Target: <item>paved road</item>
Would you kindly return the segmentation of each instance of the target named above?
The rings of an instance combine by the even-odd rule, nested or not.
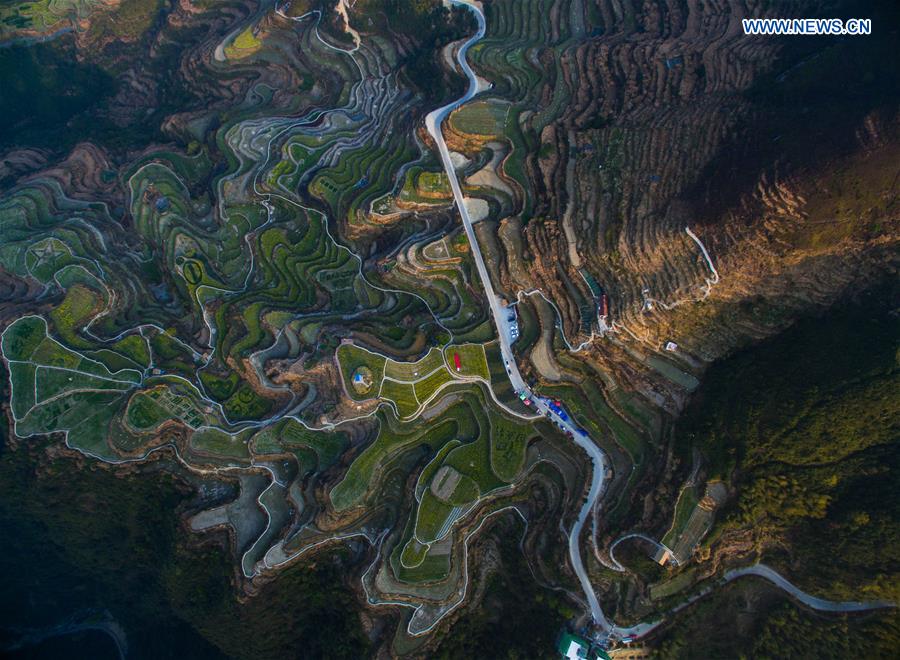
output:
[[[826,600],[812,596],[801,590],[767,565],[757,564],[752,566],[735,569],[726,572],[723,579],[727,582],[748,575],[752,575],[764,578],[788,593],[797,600],[816,610],[834,612],[848,612],[897,607],[895,603],[888,601],[871,601],[867,602],[849,601],[842,602]]]
[[[461,46],[457,54],[457,62],[469,81],[468,89],[463,97],[430,113],[426,118],[426,127],[437,145],[472,251],[478,274],[485,292],[498,333],[502,355],[513,389],[519,392],[524,391],[533,401],[536,412],[546,416],[572,437],[575,442],[587,452],[593,464],[592,483],[586,500],[569,535],[569,553],[573,568],[583,588],[595,623],[605,631],[614,629],[603,613],[582,562],[579,539],[584,524],[602,490],[607,456],[571,422],[550,409],[550,401],[534,396],[521,376],[512,350],[507,320],[508,311],[501,303],[495,292],[476,237],[457,175],[441,130],[442,121],[454,110],[471,99],[479,92],[478,79],[467,62],[466,55],[469,47],[484,36],[486,26],[484,16],[479,7],[463,0],[452,0],[455,4],[470,8],[476,16],[478,23],[478,31]]]
[[[486,24],[483,14],[478,7],[464,0],[451,0],[455,4],[468,6],[475,14],[479,25],[477,32],[458,50],[457,61],[470,82],[464,97],[430,113],[426,118],[426,127],[437,145],[471,248],[476,267],[488,300],[499,337],[501,351],[513,389],[527,393],[534,403],[537,412],[548,417],[573,439],[589,456],[593,463],[592,483],[587,498],[569,535],[569,553],[571,562],[585,593],[594,621],[603,632],[617,636],[637,638],[647,634],[659,625],[661,621],[648,622],[629,627],[614,626],[604,616],[582,562],[579,539],[584,524],[602,490],[606,461],[605,453],[568,420],[550,408],[550,402],[534,395],[521,376],[512,350],[507,320],[508,310],[501,305],[494,289],[475,234],[458,178],[440,127],[444,119],[454,110],[471,99],[479,92],[478,81],[466,59],[468,48],[484,36]],[[865,602],[834,602],[810,596],[796,587],[768,566],[757,565],[728,571],[723,580],[728,581],[747,575],[755,575],[768,580],[808,606],[821,611],[846,612],[897,606],[893,603],[883,601]],[[713,272],[714,280],[718,280],[718,276],[703,246],[688,229],[689,234],[698,242]],[[561,405],[555,408],[565,413]]]
[[[657,550],[668,551],[671,553],[671,549],[655,539],[643,533],[630,533],[619,538],[610,545],[608,552],[610,560],[612,564],[610,567],[619,572],[623,572],[626,570],[619,561],[615,559],[614,550],[620,543],[629,539],[636,538],[643,540],[650,543],[655,546]]]

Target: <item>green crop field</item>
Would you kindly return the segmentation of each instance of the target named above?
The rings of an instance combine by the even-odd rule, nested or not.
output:
[[[453,467],[461,474],[469,477],[476,483],[481,493],[483,494],[500,487],[505,483],[496,476],[491,467],[491,460],[490,441],[487,433],[482,433],[476,440],[458,447],[448,454],[443,464]]]
[[[440,349],[436,348],[432,348],[424,357],[415,362],[401,362],[393,360],[388,360],[384,370],[384,375],[393,379],[403,381],[413,381],[430,373],[444,364]]]
[[[273,407],[272,401],[259,395],[248,383],[242,383],[238,389],[222,404],[225,412],[232,421],[251,419],[257,419],[265,416]]]
[[[504,481],[513,482],[523,468],[528,439],[535,435],[534,428],[529,425],[511,421],[502,415],[496,414],[491,416],[491,465],[496,475]]]
[[[449,187],[449,182],[444,173],[427,171],[418,166],[414,166],[408,170],[399,194],[399,201],[406,203],[411,203],[423,205],[434,204],[443,204],[452,198],[452,193]]]
[[[477,500],[481,494],[477,483],[472,479],[466,475],[462,475],[459,481],[447,500],[449,504],[456,506],[464,506]]]
[[[262,43],[255,34],[252,27],[248,27],[236,36],[230,45],[225,48],[225,54],[228,59],[239,59],[255,52],[259,49]]]
[[[199,371],[199,379],[211,397],[218,401],[225,401],[233,394],[240,380],[239,376],[233,372],[229,372],[227,376],[220,376],[208,370]]]
[[[426,491],[423,495],[417,511],[416,524],[416,536],[421,543],[429,543],[437,540],[448,519],[455,509],[453,505],[439,501],[430,491]]]
[[[413,567],[404,566],[405,561],[401,563],[402,556],[409,546],[414,548],[423,547],[416,539],[410,539],[403,548],[392,553],[390,560],[392,566],[400,580],[412,584],[432,583],[446,578],[450,571],[450,552],[436,552],[433,546],[427,550],[420,562]],[[419,560],[418,551],[412,557]],[[414,553],[411,548],[408,553]]]
[[[292,449],[303,447],[310,449],[315,453],[318,463],[318,469],[324,470],[334,465],[349,445],[349,440],[346,433],[340,432],[310,431],[294,420],[287,420],[280,425],[280,440],[283,445]]]
[[[3,334],[0,346],[4,355],[7,359],[25,361],[31,359],[33,353],[46,337],[46,323],[39,317],[32,316],[21,318],[8,327]]]
[[[446,173],[442,172],[436,172],[422,171],[416,179],[416,188],[419,194],[432,198],[449,199],[452,193]]]
[[[77,330],[85,325],[100,309],[101,297],[94,291],[82,285],[78,284],[69,288],[63,302],[51,312],[50,317],[59,336],[66,344],[78,348],[89,348],[93,345],[79,336]]]
[[[205,428],[196,432],[191,436],[190,447],[194,450],[207,455],[239,459],[249,459],[250,455],[244,435],[240,434],[230,434],[217,429]]]
[[[134,428],[139,431],[147,431],[155,429],[162,423],[170,418],[168,411],[160,406],[149,396],[144,392],[139,392],[133,396],[128,405],[126,416],[128,423]]]
[[[453,377],[449,373],[446,368],[442,367],[433,372],[423,379],[415,382],[414,387],[415,395],[419,402],[426,402],[443,385],[453,381]]]
[[[453,128],[461,133],[498,138],[503,135],[509,109],[508,104],[492,101],[475,101],[466,104],[456,111],[452,113],[449,120]]]
[[[461,413],[458,408],[447,412],[438,419],[436,424],[424,429],[400,425],[396,430],[389,421],[389,416],[380,415],[381,421],[380,431],[374,443],[365,449],[353,462],[342,480],[331,490],[330,497],[336,511],[342,511],[358,504],[369,489],[377,485],[380,469],[390,456],[416,445],[427,444],[433,448],[438,448],[455,437],[459,427],[452,415]]]
[[[55,275],[70,265],[77,265],[86,268],[93,268],[93,263],[73,255],[68,245],[55,238],[50,238],[34,244],[27,249],[25,264],[31,274],[43,283],[49,283]]]
[[[441,466],[447,454],[460,444],[459,440],[455,438],[445,444],[438,450],[433,458],[425,467],[422,471],[419,477],[417,487],[417,494],[426,488],[428,488],[433,478]]]
[[[189,376],[194,373],[194,357],[188,348],[167,333],[155,333],[150,340],[150,347],[153,362],[159,367]]]
[[[510,483],[521,470],[527,438],[534,432],[528,426],[514,423],[494,412],[486,414],[482,397],[466,391],[464,404],[457,404],[448,412],[465,411],[469,413],[456,417],[461,423],[452,435],[453,440],[443,445],[423,470],[418,480],[416,493],[420,497],[415,516],[417,538],[425,544],[437,538],[454,508],[464,509],[485,495]],[[500,470],[495,471],[493,464],[496,454],[489,427],[500,438],[504,450],[499,457]]]
[[[401,553],[401,559],[402,563],[405,568],[415,568],[421,565],[427,555],[428,550],[428,546],[423,545],[415,539],[410,539],[404,547]]]
[[[34,351],[30,359],[36,363],[47,366],[53,366],[70,369],[77,369],[82,361],[81,355],[69,350],[51,338],[46,337]]]
[[[480,377],[488,381],[490,380],[490,373],[488,367],[484,346],[481,344],[463,344],[459,345],[452,345],[445,348],[444,353],[447,363],[452,373],[457,373],[460,375],[470,377]],[[458,354],[460,358],[460,363],[461,367],[459,372],[456,371],[455,365],[454,354]]]
[[[108,457],[114,456],[107,443],[111,421],[121,408],[125,398],[122,393],[77,392],[35,407],[16,424],[16,433],[25,436],[36,433],[48,433],[58,431],[68,431],[68,441],[70,445],[101,456]]]
[[[409,145],[397,141],[388,143],[383,146],[368,144],[356,149],[343,151],[337,163],[332,167],[325,168],[315,176],[310,187],[310,191],[329,205],[336,217],[350,218],[355,223],[357,212],[365,204],[389,191],[393,169],[403,162],[410,160],[413,152]]]
[[[696,487],[690,486],[683,489],[680,493],[676,505],[672,523],[670,528],[662,539],[662,543],[671,548],[679,537],[685,525],[689,519],[699,499]]]
[[[416,398],[415,389],[413,385],[406,383],[401,383],[390,380],[384,380],[379,394],[380,398],[394,402],[397,407],[398,413],[401,418],[405,418],[414,414],[419,407],[419,403]]]
[[[37,366],[35,376],[35,387],[37,402],[41,403],[53,397],[59,396],[68,392],[83,390],[129,390],[134,384],[130,382],[113,380],[92,375],[87,373],[52,367]]]
[[[211,0],[0,0],[0,348],[6,375],[8,430],[0,445],[0,486],[10,486],[11,548],[11,593],[35,596],[13,628],[43,630],[60,604],[37,593],[44,582],[68,593],[63,614],[109,608],[141,654],[144,634],[133,622],[153,621],[150,656],[171,656],[173,639],[191,655],[266,657],[550,657],[563,629],[594,639],[584,594],[623,626],[666,619],[641,645],[659,657],[770,657],[782,648],[816,656],[894,657],[894,612],[820,617],[756,578],[720,584],[725,571],[761,560],[817,598],[898,601],[894,531],[897,341],[891,246],[898,241],[895,34],[878,28],[867,38],[745,44],[718,39],[721,28],[777,3],[370,0],[283,0],[275,5]],[[557,399],[603,457],[593,464],[575,441],[515,391],[498,340],[492,287],[520,320],[515,349],[530,393]],[[643,540],[622,547],[623,573],[598,565],[591,537],[566,534],[587,504],[600,508],[607,541],[641,530],[667,544],[678,561],[659,568]],[[82,563],[107,586],[149,588],[140,598],[91,598],[104,590],[76,577]],[[763,136],[734,158],[732,141],[751,122]],[[591,470],[602,462],[611,483],[586,503]],[[475,237],[455,206],[457,183],[477,216]],[[61,558],[39,556],[31,572],[14,555],[38,546]],[[811,328],[770,354],[764,346],[808,322]],[[779,189],[789,213],[755,213]],[[559,377],[533,351],[546,333]],[[895,24],[883,1],[872,3],[876,27]],[[757,541],[753,557],[726,552],[741,538]],[[740,257],[756,244],[773,248],[759,264]],[[684,590],[651,602],[697,567]],[[813,622],[835,643],[809,645]],[[133,478],[167,482],[156,498]],[[738,91],[723,89],[743,55]],[[679,491],[690,471],[705,482]],[[780,177],[758,187],[774,161]],[[734,287],[744,274],[766,286]],[[816,140],[829,127],[847,140]],[[598,301],[609,306],[606,327],[597,316]],[[580,556],[590,579],[573,579]]]
[[[65,21],[88,15],[96,7],[103,7],[103,3],[96,0],[35,0],[30,2],[8,2],[0,4],[0,25],[3,29],[0,34],[4,36],[4,32],[10,27],[15,28],[28,28],[40,31],[48,30]]]
[[[12,388],[11,407],[13,414],[16,418],[23,418],[35,404],[35,391],[34,387],[36,366],[30,363],[11,363],[9,367],[11,388]]]
[[[387,360],[382,356],[374,354],[351,344],[341,344],[338,348],[336,353],[344,383],[345,389],[351,398],[355,400],[363,400],[373,398],[378,392],[378,385],[384,376]],[[352,385],[352,374],[361,366],[367,367],[371,371],[375,388],[370,394],[362,395],[356,393]]]
[[[146,365],[139,364],[133,360],[124,356],[120,353],[109,349],[101,349],[93,351],[85,351],[85,355],[91,359],[100,362],[110,371],[114,373],[122,370],[129,369],[133,370],[144,369]]]

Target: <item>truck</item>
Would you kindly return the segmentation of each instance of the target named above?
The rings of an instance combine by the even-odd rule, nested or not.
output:
[[[459,354],[456,352],[454,352],[454,361],[455,367],[457,372],[461,371],[461,360]]]

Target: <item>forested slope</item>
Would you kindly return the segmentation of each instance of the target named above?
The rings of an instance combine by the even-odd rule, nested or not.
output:
[[[900,563],[900,512],[897,444],[900,403],[900,369],[897,361],[900,326],[896,312],[897,289],[883,287],[822,317],[806,319],[782,335],[714,366],[677,429],[682,452],[698,446],[710,461],[710,476],[726,479],[737,493],[715,539],[711,541],[711,556],[729,553],[731,542],[751,534],[753,552],[784,569],[803,589],[835,599],[899,599],[897,568]]]

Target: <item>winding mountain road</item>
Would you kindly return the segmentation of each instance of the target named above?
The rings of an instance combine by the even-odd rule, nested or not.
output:
[[[480,91],[478,79],[465,58],[468,49],[485,35],[486,23],[480,7],[465,0],[451,0],[453,4],[471,9],[477,18],[478,30],[457,50],[457,62],[469,81],[467,91],[461,98],[431,112],[426,118],[426,127],[436,144],[454,196],[472,252],[478,274],[487,298],[498,334],[502,356],[514,391],[524,391],[533,400],[536,411],[548,417],[573,439],[589,456],[593,464],[592,482],[589,492],[569,535],[569,554],[571,563],[585,594],[594,622],[606,632],[615,629],[603,613],[582,561],[579,540],[585,522],[602,491],[606,466],[605,453],[566,418],[551,409],[548,401],[533,394],[521,376],[512,350],[507,319],[508,310],[501,303],[493,287],[472,223],[452,160],[441,130],[442,122],[451,112],[470,100]]]
[[[671,551],[668,547],[648,535],[641,533],[630,533],[619,538],[610,545],[608,552],[611,564],[609,567],[619,572],[623,572],[627,569],[615,558],[614,552],[616,547],[622,542],[631,539],[637,538],[649,543],[656,547],[660,551]]]
[[[751,575],[763,578],[785,591],[797,600],[815,610],[831,612],[852,612],[897,607],[895,603],[888,601],[831,601],[812,596],[801,590],[767,565],[757,564],[752,566],[734,569],[727,571],[724,576],[724,581],[728,582],[744,576]]]

